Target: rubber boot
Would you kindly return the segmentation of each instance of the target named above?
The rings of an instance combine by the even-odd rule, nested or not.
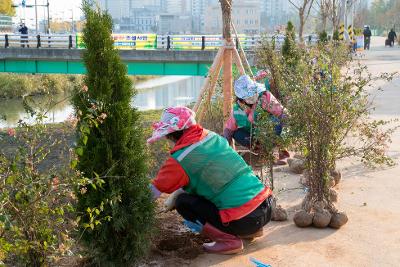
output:
[[[243,241],[239,238],[235,236],[221,231],[210,224],[206,223],[203,228],[202,233],[203,234],[214,242],[208,243],[203,244],[204,250],[209,253],[222,254],[234,254],[242,252],[243,248]]]

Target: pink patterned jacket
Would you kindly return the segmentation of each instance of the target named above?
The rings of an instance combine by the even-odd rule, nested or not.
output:
[[[281,118],[285,111],[284,107],[282,105],[275,97],[270,91],[266,91],[259,97],[259,101],[261,101],[261,107],[268,112],[278,118]],[[232,138],[234,133],[238,128],[235,117],[234,116],[234,112],[232,111],[229,118],[226,123],[224,129],[224,136],[230,144],[232,142]],[[259,103],[258,102],[251,107],[252,108],[247,108],[243,111],[247,114],[248,120],[252,123],[254,123],[254,117],[255,111]],[[236,104],[240,106],[239,102]]]

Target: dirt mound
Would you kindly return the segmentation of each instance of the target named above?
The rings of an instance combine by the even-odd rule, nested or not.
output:
[[[156,234],[154,236],[150,253],[148,257],[148,261],[142,264],[141,266],[185,266],[189,264],[191,259],[192,260],[203,253],[202,244],[209,241],[204,238],[199,234],[195,234],[191,232],[184,226],[182,217],[174,211],[173,212],[163,213],[158,213],[157,218],[158,222]],[[168,258],[168,262],[164,261]]]
[[[174,232],[164,232],[163,235],[166,235],[155,245],[158,251],[167,252],[173,252],[174,256],[184,259],[194,259],[199,255],[203,253],[202,246],[204,241],[199,235],[195,235],[191,233],[186,233],[178,234]]]
[[[313,225],[318,228],[324,228],[328,226],[331,220],[332,215],[326,210],[321,210],[323,211],[318,211],[314,214],[313,221]]]
[[[300,211],[296,213],[293,220],[294,220],[295,224],[299,227],[304,228],[302,227],[307,227],[311,225],[313,221],[313,215],[309,213],[304,210],[300,210]]]

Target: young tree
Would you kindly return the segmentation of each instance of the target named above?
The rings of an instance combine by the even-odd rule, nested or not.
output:
[[[149,245],[149,239],[152,233],[154,208],[147,178],[146,156],[140,120],[138,111],[130,106],[133,95],[132,83],[128,77],[126,67],[122,62],[118,53],[113,47],[113,41],[111,37],[112,25],[111,16],[97,8],[93,8],[86,0],[83,5],[83,9],[86,19],[86,23],[83,33],[83,39],[87,49],[83,52],[83,58],[87,71],[82,89],[77,91],[73,99],[73,103],[79,120],[77,129],[79,138],[76,150],[78,162],[74,164],[86,179],[77,190],[78,198],[78,204],[77,209],[80,214],[80,233],[83,243],[92,254],[96,264],[104,266],[125,266],[136,262],[145,255]]]
[[[262,44],[257,53],[258,64],[266,67],[275,64],[271,69],[278,69],[279,77],[272,77],[280,80],[280,89],[288,100],[285,105],[288,111],[288,117],[286,123],[288,137],[294,149],[303,155],[306,170],[304,183],[308,190],[302,205],[302,210],[294,216],[295,224],[302,227],[310,226],[339,228],[346,223],[348,219],[345,213],[339,212],[334,204],[337,200],[337,192],[332,188],[340,181],[341,175],[336,169],[337,160],[351,156],[359,157],[363,163],[370,165],[393,164],[393,160],[387,156],[386,151],[391,135],[395,129],[384,127],[388,122],[378,120],[374,121],[370,115],[372,109],[371,94],[367,87],[375,80],[363,66],[354,64],[350,59],[349,51],[345,44],[321,42],[317,46],[305,49],[298,46],[299,58],[296,65],[290,66],[285,59],[270,61],[271,53],[279,53],[271,50],[267,44]],[[391,75],[382,75],[382,79],[391,78]]]
[[[299,2],[297,2],[293,0],[289,0],[289,4],[290,3],[297,9],[299,17],[299,24],[300,22],[299,29],[299,39],[302,44],[304,42],[303,35],[304,28],[309,16],[314,3],[314,0],[302,0]]]
[[[317,0],[316,3],[319,8],[319,15],[321,20],[322,28],[322,32],[326,31],[328,19],[330,15],[332,4],[331,6],[332,2],[331,0]]]
[[[340,16],[342,8],[340,0],[330,0],[330,19],[332,23],[333,31],[334,33],[339,30],[340,18]]]
[[[295,28],[291,21],[289,21],[286,28],[286,32],[285,36],[284,43],[282,46],[282,55],[288,65],[293,67],[297,63],[298,59],[298,54],[296,40]]]

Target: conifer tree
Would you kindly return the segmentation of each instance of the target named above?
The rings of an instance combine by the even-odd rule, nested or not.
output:
[[[299,55],[298,54],[296,42],[296,36],[295,29],[291,21],[289,21],[286,28],[286,32],[283,46],[282,47],[282,55],[287,63],[291,66],[295,65],[298,60]]]
[[[112,20],[109,14],[101,12],[99,8],[93,8],[88,2],[84,1],[83,10],[86,17],[86,23],[83,33],[83,40],[87,49],[82,53],[87,72],[84,80],[85,84],[81,89],[77,89],[73,99],[73,103],[80,122],[77,128],[78,139],[76,151],[78,158],[75,166],[87,180],[86,186],[81,184],[77,191],[78,199],[77,209],[80,216],[80,233],[83,244],[91,253],[96,264],[103,266],[125,266],[136,262],[144,255],[148,248],[153,225],[154,211],[154,206],[149,188],[149,182],[146,176],[147,172],[145,148],[138,111],[129,106],[134,93],[131,82],[127,75],[127,70],[120,58],[118,51],[114,49],[111,36],[112,26]]]

